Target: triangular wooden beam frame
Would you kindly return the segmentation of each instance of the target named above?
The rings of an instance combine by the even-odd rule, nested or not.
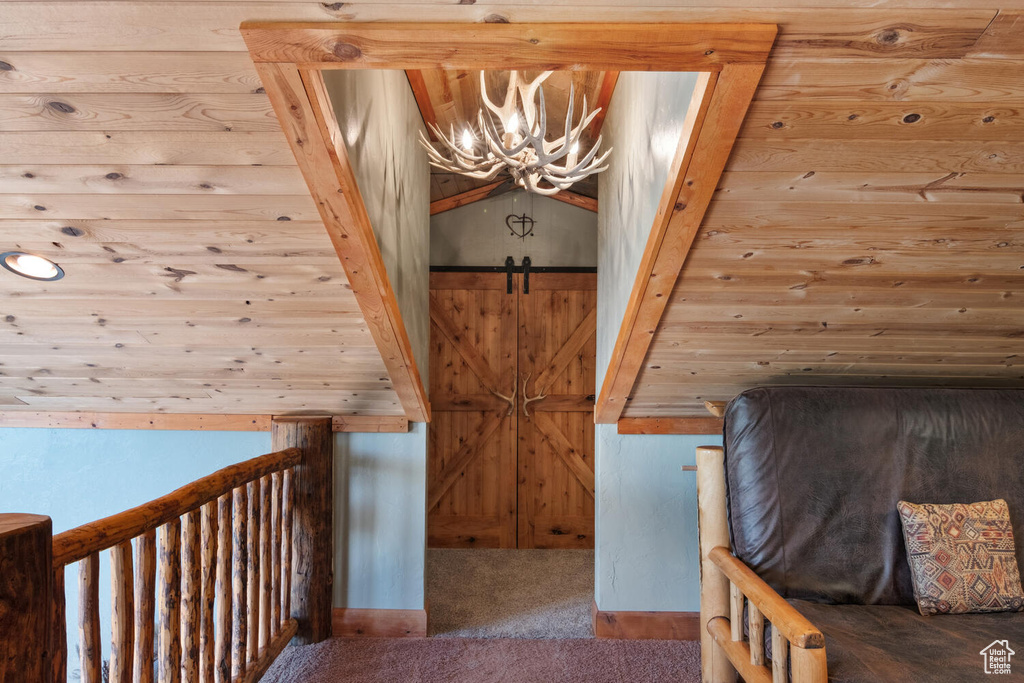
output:
[[[595,411],[596,422],[616,422],[622,414],[687,253],[699,227],[761,75],[777,31],[775,24],[644,24],[310,23],[242,22],[241,32],[338,254],[408,419],[429,422],[430,408],[392,290],[323,84],[322,69],[483,69],[702,72],[702,96],[689,132],[685,132],[669,177]]]

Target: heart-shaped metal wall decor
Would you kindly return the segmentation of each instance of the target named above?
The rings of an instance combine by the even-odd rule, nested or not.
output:
[[[524,240],[526,236],[532,235],[533,230],[535,223],[534,219],[525,214],[522,215],[510,214],[505,219],[506,225],[512,235]]]

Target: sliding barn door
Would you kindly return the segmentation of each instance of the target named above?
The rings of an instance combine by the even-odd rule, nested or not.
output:
[[[520,548],[594,548],[594,426],[593,417],[596,353],[596,274],[538,273],[529,275],[529,293],[519,296],[519,369],[526,405],[521,407],[518,429],[519,514],[518,533]]]
[[[514,274],[511,293],[505,273],[436,273],[431,274],[430,316],[431,322],[430,392],[433,420],[429,427],[428,484],[428,543],[431,547],[592,548],[594,523],[594,432],[593,415],[595,375],[596,274],[530,273],[528,293],[524,292],[524,275]]]
[[[433,418],[429,426],[428,471],[428,544],[432,547],[516,548],[516,442],[517,412],[513,396],[517,371],[517,294],[508,294],[504,273],[431,273],[430,397]]]

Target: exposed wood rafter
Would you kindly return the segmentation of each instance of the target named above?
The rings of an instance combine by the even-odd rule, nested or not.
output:
[[[721,418],[711,417],[666,417],[664,418],[620,418],[617,423],[617,434],[686,434],[690,435],[709,434],[722,434],[723,422]]]
[[[516,188],[509,179],[494,182],[477,188],[435,201],[430,203],[430,214],[434,215],[463,206],[487,198],[501,195]]]
[[[257,69],[346,273],[408,419],[415,421],[429,421],[430,411],[423,382],[419,374],[394,293],[386,274],[379,248],[348,157],[346,146],[337,126],[320,72],[316,70],[302,72],[293,64],[257,63]]]
[[[613,423],[618,421],[629,399],[680,272],[702,222],[757,86],[764,68],[763,61],[729,64],[719,73],[704,73],[698,81],[677,150],[641,262],[595,410],[596,423]]]
[[[111,413],[103,412],[12,412],[0,412],[0,428],[61,428],[84,429],[192,431],[243,431],[270,432],[274,415],[230,414]],[[333,432],[366,432],[371,433],[388,432],[399,433],[408,431],[409,419],[398,416],[336,415],[332,417]]]

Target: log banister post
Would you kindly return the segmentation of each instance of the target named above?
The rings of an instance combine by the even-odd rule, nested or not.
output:
[[[49,683],[52,657],[49,651],[52,624],[54,571],[52,564],[52,524],[50,518],[40,515],[15,513],[17,514],[0,514],[0,557],[3,561],[3,567],[0,571],[0,681],[16,681],[28,683]]]
[[[730,617],[730,582],[715,566],[709,556],[711,550],[718,546],[730,547],[727,514],[724,463],[724,450],[720,447],[705,446],[697,448],[696,458],[697,466],[699,546],[701,555],[701,591],[700,614],[703,683],[733,683],[736,679],[736,672],[723,649],[715,646],[708,630],[710,622],[717,617]]]
[[[333,586],[333,476],[334,468],[332,423],[330,417],[274,417],[272,424],[272,447],[276,450],[293,447],[299,448],[302,453],[301,463],[295,466],[291,479],[292,519],[292,567],[290,604],[292,616],[298,621],[297,644],[309,644],[322,641],[330,636]]]

